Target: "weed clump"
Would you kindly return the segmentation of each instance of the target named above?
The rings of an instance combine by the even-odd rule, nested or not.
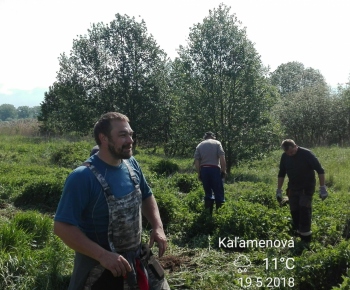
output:
[[[173,178],[174,178],[174,182],[177,187],[178,187],[180,192],[184,193],[188,193],[192,191],[197,189],[200,185],[196,175],[190,174],[192,175],[186,174],[175,174]]]
[[[58,180],[53,178],[51,179],[43,179],[35,181],[26,185],[22,193],[15,199],[14,204],[15,206],[24,208],[31,207],[37,208],[38,207],[50,210],[52,210],[56,208],[62,193],[63,185],[63,180]]]
[[[91,148],[89,148],[90,145],[86,142],[76,142],[74,143],[70,143],[66,144],[58,149],[52,153],[51,160],[51,162],[59,166],[73,169],[74,168],[80,165],[89,157],[89,153]]]
[[[175,163],[169,160],[164,159],[157,162],[157,163],[151,166],[151,170],[155,172],[160,175],[166,174],[164,175],[168,176],[178,171],[179,171],[179,166]]]

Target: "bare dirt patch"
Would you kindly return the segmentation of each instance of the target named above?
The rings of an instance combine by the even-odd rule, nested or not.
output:
[[[169,256],[164,256],[159,259],[159,260],[161,264],[164,269],[169,270],[169,272],[177,272],[182,270],[180,269],[192,267],[196,267],[196,264],[191,262],[191,261],[190,257],[186,256],[182,256],[168,255]]]

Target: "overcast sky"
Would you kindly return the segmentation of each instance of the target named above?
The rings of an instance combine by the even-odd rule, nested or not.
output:
[[[16,106],[25,105],[31,106],[38,105],[44,98],[43,93],[54,81],[59,68],[57,59],[61,53],[70,51],[73,39],[82,34],[86,34],[92,23],[102,22],[108,23],[114,19],[114,15],[118,13],[145,20],[148,31],[172,60],[177,56],[176,49],[181,45],[186,45],[190,27],[199,22],[209,14],[209,10],[218,7],[220,3],[226,4],[247,29],[248,38],[253,42],[264,64],[274,70],[281,64],[291,61],[298,61],[321,72],[330,86],[335,87],[339,83],[343,84],[348,82],[350,73],[350,39],[349,35],[350,21],[350,0],[317,1],[313,0],[232,0],[221,1],[211,0],[179,0],[175,1],[159,0],[101,0],[97,1],[85,0],[0,0],[0,104],[9,103]]]

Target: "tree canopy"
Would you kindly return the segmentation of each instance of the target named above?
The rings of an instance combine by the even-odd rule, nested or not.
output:
[[[14,119],[18,118],[17,117],[17,111],[14,105],[10,104],[4,104],[0,105],[0,120],[4,121]]]
[[[148,32],[144,21],[138,21],[126,15],[115,14],[115,19],[108,24],[98,23],[91,26],[86,35],[81,35],[75,39],[69,55],[62,53],[59,58],[60,67],[56,80],[45,94],[39,117],[42,131],[58,133],[76,132],[85,135],[91,132],[94,124],[101,114],[111,111],[118,111],[127,115],[138,140],[151,145],[163,145],[167,155],[192,155],[204,132],[213,131],[222,143],[226,154],[228,170],[240,161],[261,156],[266,152],[277,147],[283,137],[294,138],[299,144],[312,145],[342,143],[350,142],[349,99],[349,87],[339,88],[337,93],[332,93],[320,71],[295,61],[282,64],[273,72],[263,65],[253,42],[248,39],[245,28],[227,5],[220,4],[218,8],[209,11],[209,15],[190,29],[186,45],[180,45],[176,59],[172,62]],[[16,113],[22,117],[29,114],[25,106],[19,108]]]
[[[271,74],[271,83],[277,87],[280,94],[283,98],[289,94],[295,93],[305,88],[318,86],[327,87],[327,85],[323,76],[318,70],[311,68],[305,68],[303,64],[295,61],[282,64],[273,72]]]
[[[167,132],[169,112],[168,74],[169,66],[166,54],[159,47],[151,35],[149,35],[144,21],[139,22],[125,15],[116,14],[115,20],[106,25],[102,23],[93,24],[87,35],[81,36],[73,41],[73,47],[69,56],[63,53],[60,57],[60,69],[57,75],[57,80],[45,95],[40,120],[44,122],[43,130],[54,130],[60,132],[69,132],[74,131],[85,134],[91,131],[94,123],[101,114],[110,111],[119,111],[125,114],[130,118],[132,126],[138,137],[154,141],[167,139]]]
[[[250,157],[269,149],[275,140],[274,127],[268,111],[276,103],[277,93],[267,78],[267,70],[262,64],[259,55],[255,49],[253,43],[247,38],[245,28],[243,28],[235,15],[230,13],[230,8],[222,4],[211,12],[202,22],[191,27],[187,47],[179,46],[179,56],[174,62],[172,76],[176,93],[180,99],[179,104],[179,116],[176,121],[177,137],[185,144],[191,145],[208,130],[214,131],[221,140],[225,149],[228,168],[240,160]]]

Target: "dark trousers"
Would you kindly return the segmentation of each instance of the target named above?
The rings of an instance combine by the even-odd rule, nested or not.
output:
[[[200,174],[203,186],[205,193],[205,200],[212,200],[212,193],[214,193],[215,199],[216,204],[221,204],[225,202],[224,193],[224,189],[222,180],[221,175],[221,171],[219,167],[201,167]]]
[[[315,190],[313,187],[312,189],[296,190],[289,190],[289,202],[292,219],[295,230],[298,230],[301,236],[307,236],[311,235],[311,228],[312,206],[312,202],[313,194]]]

